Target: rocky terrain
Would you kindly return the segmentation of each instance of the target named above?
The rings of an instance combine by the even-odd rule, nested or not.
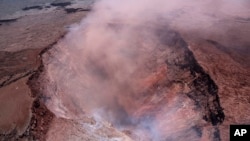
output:
[[[67,26],[79,22],[86,15],[88,11],[84,11],[67,12],[68,9],[63,7],[45,11],[32,11],[32,13],[28,10],[37,9],[33,7],[28,8],[23,6],[24,10],[12,15],[7,16],[0,20],[0,73],[1,112],[0,117],[1,120],[0,125],[0,140],[34,140],[36,139],[45,140],[45,136],[47,132],[50,122],[54,116],[50,111],[48,111],[44,104],[40,102],[41,95],[36,91],[40,88],[33,86],[33,83],[35,79],[42,67],[41,55],[54,45],[60,39],[64,36],[67,31]],[[78,8],[71,7],[73,10]]]
[[[114,141],[123,140],[127,141],[132,140],[140,141],[151,140],[183,141],[181,140],[224,141],[229,140],[229,124],[250,124],[250,118],[249,114],[250,98],[249,94],[250,88],[250,60],[249,56],[250,50],[250,15],[243,13],[236,15],[221,16],[220,14],[208,14],[208,17],[216,21],[211,25],[207,26],[205,31],[189,30],[175,23],[191,16],[179,11],[175,11],[167,17],[170,22],[158,21],[157,26],[147,24],[135,29],[132,42],[141,47],[135,51],[136,55],[129,56],[136,61],[136,56],[144,56],[144,61],[138,60],[138,67],[134,73],[128,75],[130,79],[125,82],[118,81],[112,77],[116,73],[115,66],[105,66],[107,60],[100,61],[96,56],[104,54],[96,53],[92,56],[88,56],[91,52],[85,51],[90,60],[81,60],[81,65],[72,63],[77,61],[77,56],[72,58],[72,53],[80,53],[84,50],[76,48],[66,48],[70,34],[65,35],[70,27],[76,26],[91,10],[91,2],[83,2],[55,1],[50,3],[26,6],[22,6],[22,11],[8,17],[3,15],[0,21],[0,141],[17,140],[66,140],[109,140]],[[78,90],[85,91],[84,87],[92,83],[103,87],[103,81],[96,83],[96,80],[105,80],[108,85],[112,82],[116,89],[111,91],[104,89],[100,91],[104,93],[118,92],[122,95],[111,97],[107,95],[109,104],[103,105],[112,117],[100,117],[87,109],[82,109],[78,107],[87,107],[85,97],[78,97],[68,96],[67,91],[71,90],[72,85],[66,85],[63,81],[72,82],[76,81],[81,84]],[[81,73],[89,62],[95,77],[88,84],[82,78],[90,79]],[[109,31],[119,32],[123,25],[115,21],[109,25]],[[145,41],[146,35],[152,35],[158,39],[152,45],[150,39]],[[101,92],[93,88],[88,91],[95,92]],[[146,45],[154,46],[153,50]],[[70,79],[65,72],[69,72]],[[59,108],[54,108],[57,103]],[[66,77],[58,79],[62,75]],[[136,41],[143,41],[144,44]]]

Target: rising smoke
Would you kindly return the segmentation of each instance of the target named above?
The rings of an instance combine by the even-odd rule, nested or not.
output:
[[[170,136],[178,131],[185,125],[192,126],[201,115],[190,109],[195,106],[192,101],[178,96],[167,98],[168,104],[163,107],[159,106],[145,105],[145,101],[149,99],[155,103],[165,98],[156,96],[165,94],[167,90],[158,91],[157,93],[151,90],[152,84],[167,81],[165,77],[168,69],[164,66],[166,54],[160,52],[158,47],[162,45],[155,31],[171,27],[186,32],[212,34],[211,27],[217,22],[227,16],[233,16],[242,15],[247,1],[224,0],[137,0],[101,0],[96,2],[91,13],[79,24],[72,25],[69,32],[64,39],[59,42],[49,53],[44,56],[45,68],[45,94],[50,98],[46,103],[50,110],[54,112],[57,116],[72,119],[76,119],[86,115],[97,115],[110,122],[119,128],[131,128],[136,132],[140,133],[145,131],[149,133],[148,138],[155,140],[161,140],[165,135],[173,139],[177,139]],[[185,131],[187,140],[197,140],[196,136],[190,137],[191,131]],[[186,118],[175,121],[176,117],[183,118],[183,112]],[[149,115],[148,111],[153,111]],[[239,12],[239,8],[243,9]]]

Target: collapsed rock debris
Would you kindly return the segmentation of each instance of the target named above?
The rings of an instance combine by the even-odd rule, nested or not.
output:
[[[194,100],[198,109],[202,109],[204,121],[205,120],[209,122],[214,126],[222,123],[225,116],[223,112],[223,108],[221,107],[219,98],[218,93],[218,88],[214,81],[211,78],[196,61],[192,53],[188,48],[187,44],[182,38],[178,32],[172,31],[162,31],[162,29],[156,31],[161,41],[172,49],[173,53],[180,54],[175,57],[170,57],[166,60],[166,64],[170,66],[171,73],[173,73],[173,76],[177,76],[172,81],[175,83],[180,83],[184,85],[188,85],[191,91],[187,93],[186,92],[187,96]],[[190,74],[189,78],[182,76],[176,74],[181,71]]]

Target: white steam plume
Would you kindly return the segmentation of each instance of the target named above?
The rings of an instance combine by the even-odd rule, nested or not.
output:
[[[160,43],[153,31],[162,26],[172,26],[185,31],[213,32],[206,29],[212,25],[224,16],[236,16],[244,10],[247,11],[245,7],[247,1],[225,0],[101,0],[97,1],[91,13],[79,25],[73,25],[66,37],[62,40],[51,50],[52,56],[48,55],[44,56],[46,75],[45,92],[51,99],[47,101],[47,106],[58,116],[74,119],[79,118],[86,114],[97,114],[121,128],[136,125],[135,130],[149,132],[150,136],[153,140],[161,140],[163,135],[169,135],[174,134],[173,128],[177,130],[183,127],[176,127],[175,122],[179,125],[184,125],[193,126],[195,120],[201,116],[192,110],[185,109],[185,104],[192,108],[194,104],[190,101],[181,101],[182,97],[176,97],[172,99],[172,104],[161,107],[155,121],[145,116],[140,116],[140,112],[148,107],[142,103],[146,98],[142,96],[144,91],[149,87],[145,81],[147,77],[153,74],[157,74],[160,67],[163,71],[159,75],[159,79],[162,79],[167,68],[161,67],[164,63],[164,54],[155,50]],[[175,121],[173,116],[182,117],[181,112],[187,113],[185,120],[180,119]],[[197,136],[191,137],[186,136],[191,140],[197,140]],[[219,19],[210,16],[214,14],[218,15]],[[239,8],[243,9],[240,12]],[[153,92],[150,97],[153,97]],[[133,117],[139,117],[138,119]]]

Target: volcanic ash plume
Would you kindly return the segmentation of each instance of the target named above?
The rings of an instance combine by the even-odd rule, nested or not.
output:
[[[179,34],[169,29],[170,23],[181,28],[179,29],[198,30],[203,29],[214,21],[203,15],[202,12],[207,10],[213,13],[215,9],[213,9],[211,3],[216,2],[211,0],[204,1],[196,0],[176,0],[172,1],[168,0],[101,0],[96,3],[91,13],[80,24],[72,25],[69,32],[63,40],[59,41],[59,43],[44,56],[45,69],[44,82],[45,93],[48,98],[46,103],[50,110],[54,112],[56,116],[71,119],[77,119],[87,115],[92,115],[101,120],[105,120],[111,122],[116,128],[132,130],[143,140],[149,139],[160,140],[166,138],[179,140],[178,136],[182,136],[187,140],[198,140],[198,135],[195,130],[187,130],[190,128],[194,129],[196,123],[202,119],[202,113],[195,109],[194,102],[182,93],[190,89],[182,84],[170,85],[173,79],[169,74],[171,71],[171,65],[166,65],[166,59],[172,55],[178,58],[178,52],[184,52],[187,50],[178,46],[188,46],[181,38]],[[228,7],[223,0],[218,2],[220,7]],[[197,17],[191,21],[186,17],[193,14]],[[201,22],[204,25],[196,25]],[[175,76],[184,74],[177,73]],[[175,17],[180,19],[175,21]],[[172,51],[175,47],[177,51]],[[180,86],[182,91],[178,90]],[[182,61],[180,57],[178,61]]]

